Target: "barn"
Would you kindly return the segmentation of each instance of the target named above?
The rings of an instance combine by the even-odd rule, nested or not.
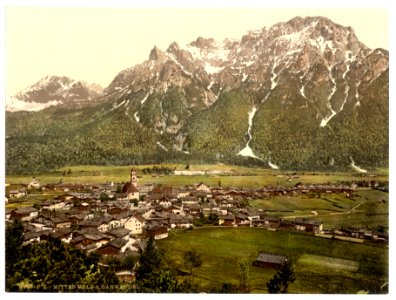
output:
[[[283,263],[287,261],[287,257],[283,255],[270,253],[260,252],[258,256],[254,262],[251,264],[254,266],[264,268],[276,268],[280,267]]]

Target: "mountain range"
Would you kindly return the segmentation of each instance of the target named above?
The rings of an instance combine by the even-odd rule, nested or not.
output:
[[[16,95],[12,99],[37,105],[14,105],[8,100],[6,110],[6,151],[7,173],[38,172],[69,164],[121,164],[177,162],[254,164],[277,169],[291,170],[354,169],[361,172],[378,167],[386,167],[388,163],[389,77],[389,52],[383,49],[370,49],[358,40],[352,28],[339,25],[324,17],[296,17],[287,22],[278,23],[271,27],[248,32],[239,40],[226,39],[222,42],[200,37],[186,46],[181,46],[174,42],[165,50],[154,47],[149,54],[148,60],[120,72],[105,89],[63,77],[48,76]]]

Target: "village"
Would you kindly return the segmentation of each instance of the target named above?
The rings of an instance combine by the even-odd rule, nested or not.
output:
[[[291,230],[311,233],[321,237],[336,238],[365,239],[379,241],[387,241],[388,237],[384,234],[365,229],[353,230],[340,229],[326,230],[322,221],[298,217],[293,220],[271,216],[266,210],[250,208],[248,200],[276,196],[315,193],[344,193],[348,198],[354,194],[357,184],[347,185],[309,185],[297,184],[293,187],[267,187],[259,189],[238,189],[215,187],[210,187],[203,183],[199,183],[184,187],[169,187],[151,184],[139,185],[137,170],[131,168],[130,181],[121,186],[111,183],[98,185],[68,184],[59,183],[41,186],[34,178],[27,188],[40,188],[46,190],[62,190],[63,194],[34,206],[29,206],[16,209],[6,209],[6,223],[16,219],[20,220],[25,224],[24,244],[39,242],[47,239],[50,235],[60,239],[64,242],[89,252],[95,251],[103,255],[125,255],[129,253],[141,253],[144,247],[144,242],[149,237],[156,239],[166,238],[171,230],[178,229],[190,230],[202,226],[262,227],[268,230]],[[23,197],[26,190],[11,190],[8,198]]]

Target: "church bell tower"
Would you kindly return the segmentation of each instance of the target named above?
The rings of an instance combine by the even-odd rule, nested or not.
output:
[[[137,170],[134,168],[132,168],[130,172],[130,180],[131,184],[135,186],[136,188],[137,186],[138,179],[137,176]]]

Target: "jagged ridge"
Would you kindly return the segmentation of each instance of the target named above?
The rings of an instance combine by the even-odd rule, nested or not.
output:
[[[82,114],[84,123],[95,124],[101,128],[107,118],[125,119],[129,128],[154,131],[147,143],[174,159],[196,159],[200,161],[225,160],[244,163],[244,156],[253,157],[255,162],[283,168],[306,168],[329,167],[328,161],[332,161],[332,165],[348,166],[352,155],[357,164],[376,166],[387,164],[387,153],[371,153],[368,157],[349,145],[353,135],[368,129],[366,125],[373,122],[356,121],[367,108],[368,92],[381,90],[374,102],[388,103],[388,51],[381,49],[371,50],[358,40],[352,28],[338,25],[323,17],[297,17],[287,22],[279,23],[269,28],[249,32],[239,40],[226,40],[222,42],[201,38],[183,47],[173,42],[165,52],[154,46],[147,61],[120,72],[105,90],[95,110]],[[380,134],[387,130],[388,115],[386,111],[377,121],[375,128],[369,129]],[[367,150],[368,141],[360,140],[358,145]],[[387,138],[380,146],[385,149],[387,145]],[[248,146],[251,151],[240,151]],[[221,124],[229,121],[226,127]],[[248,115],[254,110],[253,116]]]

